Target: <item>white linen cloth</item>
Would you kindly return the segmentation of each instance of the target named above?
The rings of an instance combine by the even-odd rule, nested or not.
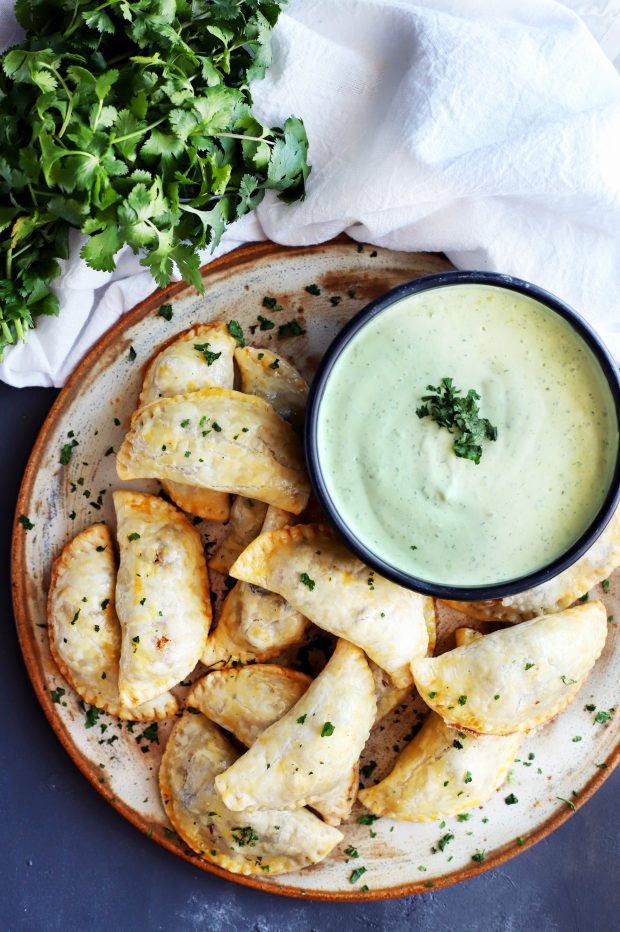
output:
[[[394,249],[444,251],[457,267],[501,271],[537,282],[571,303],[600,331],[617,358],[620,354],[620,79],[610,59],[620,58],[620,12],[617,2],[530,0],[293,0],[274,32],[274,62],[265,79],[252,86],[256,110],[267,123],[278,124],[290,113],[303,117],[309,134],[312,169],[306,201],[286,207],[270,192],[255,213],[229,228],[217,255],[246,241],[268,238],[284,244],[314,244],[345,231],[358,240]],[[8,350],[0,369],[0,378],[13,385],[60,386],[89,347],[118,317],[154,290],[154,282],[130,251],[121,251],[114,274],[92,271],[80,259],[76,233],[72,253],[55,285],[61,304],[60,318],[41,318],[27,345]],[[6,46],[18,37],[7,0],[0,0],[0,42]],[[568,6],[586,15],[590,28]]]

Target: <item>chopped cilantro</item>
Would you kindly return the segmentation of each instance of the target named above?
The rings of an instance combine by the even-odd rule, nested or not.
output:
[[[306,720],[307,716],[307,713],[302,715],[296,720],[298,724],[304,724]]]
[[[209,341],[201,344],[194,344],[194,349],[203,356],[208,366],[211,366],[217,359],[221,357],[221,352],[216,353],[210,350],[209,349]]]
[[[62,696],[65,696],[66,690],[62,687],[58,687],[51,691],[52,702],[59,704],[61,700]]]
[[[535,666],[535,664],[531,662],[527,662],[524,667],[525,671],[527,671]]]
[[[62,447],[59,459],[60,464],[64,466],[68,465],[72,458],[73,450],[78,444],[78,443],[74,438],[71,442],[66,444]]]
[[[472,782],[472,775],[470,771],[466,771],[465,778],[464,776],[464,781],[466,784]]]
[[[157,316],[164,318],[168,322],[172,320],[173,314],[173,310],[172,305],[168,304],[164,304],[159,308]]]
[[[351,884],[356,883],[367,870],[367,867],[361,866],[352,871],[349,879]]]
[[[305,287],[305,291],[310,294],[315,296],[319,296],[322,292],[316,283],[313,283]]]
[[[562,797],[556,796],[556,800],[557,799],[565,803],[572,811],[576,811],[576,807],[573,802],[569,800]]]
[[[36,526],[33,522],[31,522],[27,515],[21,514],[18,519],[18,521],[26,531],[31,530]]]
[[[603,592],[605,593],[609,592],[610,586],[611,584],[609,579],[604,579],[601,584],[602,586]]]
[[[110,601],[110,599],[109,598],[105,598],[101,603],[101,608],[104,612],[107,607]]]
[[[462,391],[454,387],[452,378],[443,377],[438,386],[428,385],[427,390],[432,393],[421,397],[423,404],[416,409],[416,413],[419,418],[430,416],[437,424],[452,433],[459,432],[453,444],[454,453],[458,456],[479,464],[483,452],[482,440],[495,441],[497,437],[497,428],[486,418],[481,418],[477,402],[480,400],[480,394],[471,388],[464,397],[458,397]]]
[[[460,822],[468,821],[471,817],[471,813],[465,812],[466,813],[462,813],[458,814],[457,819]]]
[[[90,706],[90,707],[86,713],[85,724],[85,728],[89,729],[93,727],[97,723],[101,710],[94,706]]]
[[[129,360],[133,362],[136,358],[137,356],[135,349],[131,345],[129,351],[128,356]]]
[[[351,845],[350,845],[345,849],[345,853],[348,857],[353,858],[357,858],[359,857],[359,853],[357,849]]]
[[[594,720],[596,723],[603,724],[611,720],[612,716],[611,712],[601,710],[594,716]]]
[[[277,302],[276,298],[268,296],[264,296],[262,302],[263,307],[273,311],[278,311],[282,310],[282,306]]]
[[[505,798],[505,804],[510,805],[517,804],[519,801],[515,794],[513,792],[506,797]]]
[[[239,322],[235,320],[231,320],[228,324],[227,327],[229,334],[236,339],[237,342],[240,347],[245,347],[245,340],[243,330]]]
[[[307,332],[301,326],[297,319],[293,319],[279,326],[277,335],[278,339],[285,339],[305,334]]]
[[[131,542],[140,539],[140,534],[136,532],[133,532],[129,534],[127,539]]]
[[[365,779],[369,778],[377,767],[377,762],[373,760],[368,763],[360,768],[362,774]]]
[[[461,705],[465,705],[467,702],[467,696],[465,695],[460,695],[458,699],[458,703]]]
[[[81,610],[79,607],[78,609],[74,615],[70,623],[71,625],[75,625],[75,624],[78,619],[80,615]]]
[[[321,737],[330,736],[334,733],[335,727],[331,722],[324,722],[321,732]]]
[[[279,367],[279,359],[277,358],[267,367],[273,370],[277,370]]]
[[[472,860],[477,863],[483,863],[485,859],[486,854],[484,850],[479,850],[472,856]]]
[[[258,835],[251,826],[238,826],[232,828],[231,834],[234,841],[239,847],[243,847],[248,846],[253,847],[259,839]]]
[[[315,581],[309,577],[309,576],[306,572],[300,573],[300,582],[304,585],[311,591],[313,591],[315,587]]]
[[[275,323],[262,315],[258,315],[258,319],[260,326],[260,331],[266,331],[271,330],[275,328]]]
[[[335,307],[337,306],[341,303],[342,299],[341,297],[337,295],[332,295],[329,300],[331,305]]]
[[[367,825],[371,825],[380,818],[379,816],[367,813],[366,813],[359,816],[357,820],[358,824]]]
[[[448,843],[450,843],[455,837],[453,833],[448,832],[440,838],[438,842],[438,846],[439,850],[443,852]]]

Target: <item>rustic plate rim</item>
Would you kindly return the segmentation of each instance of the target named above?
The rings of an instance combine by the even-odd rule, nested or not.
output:
[[[120,815],[146,835],[152,827],[148,820],[115,796],[108,786],[101,783],[86,757],[74,745],[56,712],[38,667],[24,595],[25,567],[25,535],[18,519],[26,510],[25,502],[29,499],[38,465],[49,435],[54,429],[74,386],[85,376],[94,360],[127,329],[167,300],[193,287],[180,281],[156,290],[124,315],[101,336],[77,365],[52,405],[42,425],[27,462],[16,503],[11,544],[11,584],[13,609],[18,638],[27,672],[42,709],[56,736],[72,761],[96,790]],[[232,873],[186,852],[168,839],[153,833],[150,839],[197,868],[237,884],[280,896],[327,902],[353,902],[393,899],[441,889],[469,879],[501,865],[524,852],[551,834],[575,813],[569,806],[562,806],[518,844],[516,840],[503,846],[481,864],[456,870],[431,882],[419,881],[365,891],[353,889],[349,891],[309,890],[300,887],[274,885],[260,878]],[[201,276],[208,279],[210,272],[251,264],[258,259],[339,247],[357,242],[342,234],[326,242],[308,246],[288,246],[267,241],[246,244],[214,260],[201,268]],[[620,762],[620,741],[605,762],[607,766],[594,774],[583,789],[575,806],[578,811],[598,791]]]

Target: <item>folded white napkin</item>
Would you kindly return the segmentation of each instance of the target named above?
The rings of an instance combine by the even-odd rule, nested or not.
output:
[[[304,118],[309,136],[312,171],[306,201],[286,207],[270,193],[255,213],[231,227],[217,254],[248,240],[268,238],[287,245],[323,242],[344,230],[357,239],[396,250],[443,250],[458,267],[497,270],[535,281],[573,304],[602,334],[618,358],[620,350],[620,76],[587,27],[566,5],[546,0],[293,0],[274,33],[274,62],[265,79],[253,86],[256,109],[267,123],[276,124],[291,112]],[[61,385],[88,348],[120,315],[152,291],[155,284],[130,252],[123,252],[113,276],[88,269],[75,248],[56,285],[61,302],[60,318],[42,318],[27,344],[7,351],[0,378],[14,385]],[[616,3],[567,0],[567,4],[590,14],[590,22],[612,59],[620,53],[620,12]],[[6,0],[0,0],[0,40],[16,41]]]

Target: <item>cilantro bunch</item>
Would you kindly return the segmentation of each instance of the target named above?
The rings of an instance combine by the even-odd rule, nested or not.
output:
[[[271,60],[271,33],[285,0],[17,0],[16,16],[26,31],[25,41],[2,55],[0,79],[0,359],[6,346],[22,339],[40,314],[58,314],[58,303],[49,286],[59,271],[57,258],[67,258],[70,227],[90,236],[80,254],[93,269],[113,271],[115,253],[127,243],[162,286],[170,280],[174,262],[185,279],[200,289],[198,248],[217,245],[227,224],[255,207],[270,188],[288,203],[303,197],[308,173],[306,136],[302,121],[290,116],[281,128],[266,127],[252,113],[248,82],[263,76]]]

